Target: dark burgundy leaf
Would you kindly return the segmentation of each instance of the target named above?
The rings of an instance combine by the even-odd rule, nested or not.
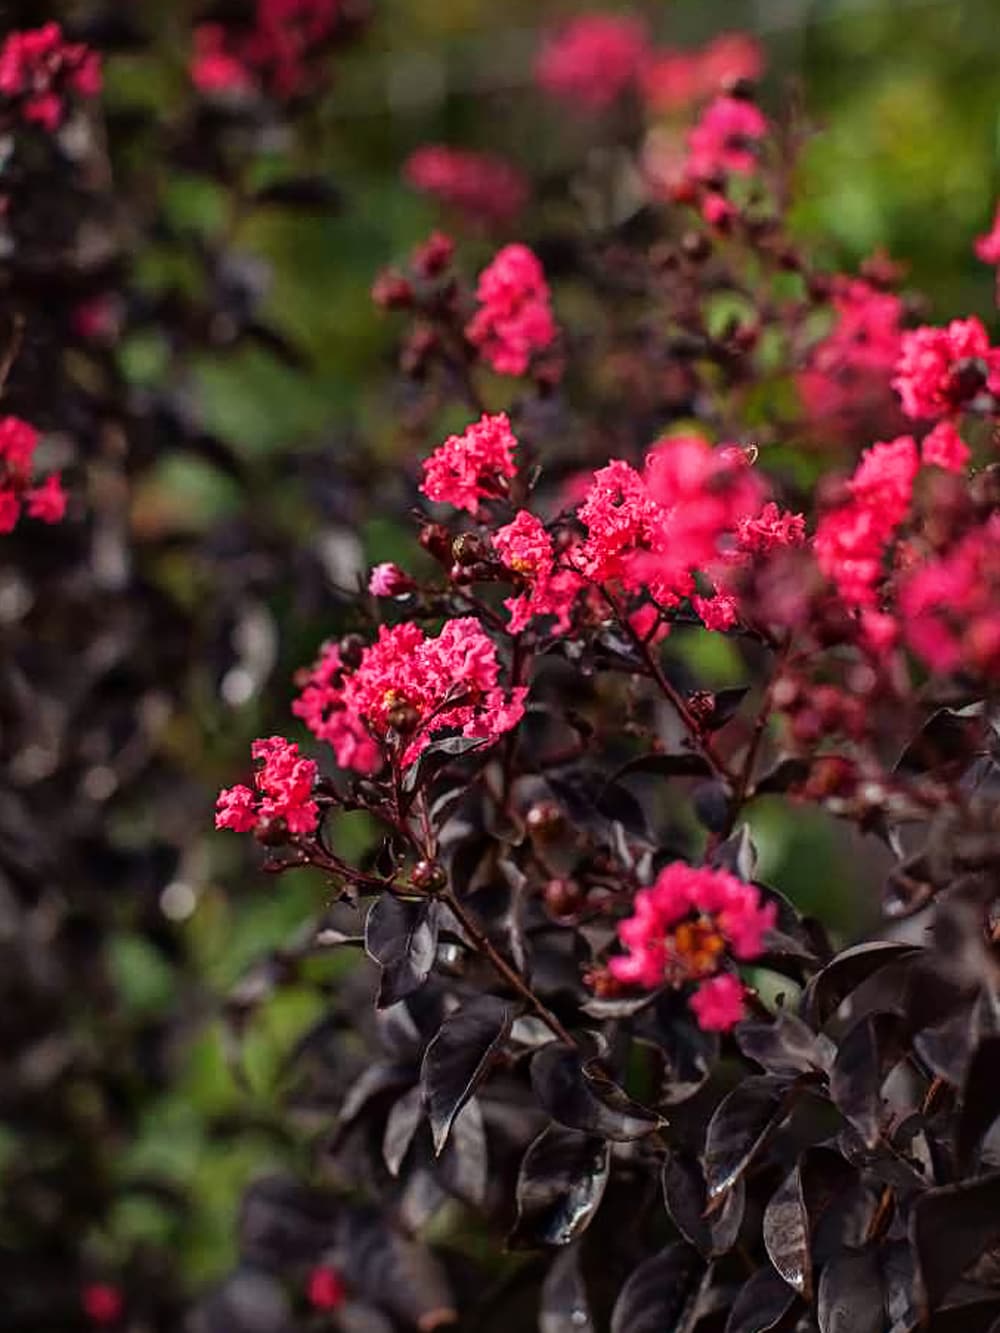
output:
[[[966,1170],[971,1163],[979,1143],[1000,1115],[1000,1036],[994,1035],[986,1038],[979,1043],[971,1059],[962,1092],[961,1107],[956,1134],[956,1153],[960,1170]]]
[[[883,1287],[877,1256],[873,1250],[846,1251],[836,1256],[824,1267],[819,1279],[817,1313],[821,1333],[882,1333],[884,1326]]]
[[[840,1044],[830,1075],[830,1095],[839,1110],[855,1128],[868,1148],[874,1148],[881,1136],[882,1114],[881,1086],[893,1065],[898,1062],[902,1051],[903,1019],[897,1014],[875,1013],[867,1015],[854,1025]]]
[[[1000,1243],[1000,1171],[972,1180],[925,1191],[916,1203],[912,1223],[912,1234],[930,1309],[936,1309],[966,1270],[990,1248]]]
[[[783,759],[756,783],[752,795],[757,796],[783,793],[805,781],[809,777],[810,765],[808,760],[792,756]]]
[[[750,882],[753,878],[757,862],[757,852],[751,837],[748,825],[743,824],[728,838],[716,846],[710,857],[711,864],[715,867],[727,870],[744,881]]]
[[[426,784],[452,760],[486,748],[490,743],[487,739],[474,737],[452,736],[431,741],[423,751],[418,759],[407,768],[403,780],[403,790],[408,794]]]
[[[585,1285],[581,1272],[579,1246],[573,1243],[557,1253],[550,1266],[542,1286],[538,1325],[539,1333],[594,1333],[594,1326]]]
[[[551,1124],[529,1147],[522,1160],[517,1183],[517,1219],[509,1240],[510,1246],[565,1245],[585,1231],[601,1201],[607,1184],[610,1166],[609,1146],[607,1141]]]
[[[811,1029],[789,1010],[779,1009],[771,1023],[754,1020],[743,1020],[733,1031],[743,1054],[763,1067],[768,1073],[789,1075],[823,1069],[828,1061],[828,1052],[823,1050]]]
[[[421,1088],[417,1084],[394,1103],[387,1119],[383,1138],[382,1153],[387,1168],[392,1176],[397,1176],[415,1135],[424,1117],[424,1108]]]
[[[797,1164],[770,1198],[764,1213],[762,1228],[764,1243],[771,1261],[779,1275],[804,1299],[811,1300],[812,1288],[812,1275],[810,1222],[805,1203],[800,1168]]]
[[[234,1273],[198,1306],[191,1321],[191,1333],[292,1333],[294,1326],[289,1302],[282,1284],[270,1273],[245,1264]]]
[[[629,1141],[650,1133],[665,1123],[658,1115],[628,1098],[623,1091],[592,1064],[584,1068],[578,1051],[553,1043],[538,1051],[531,1061],[531,1079],[535,1093],[545,1110],[562,1125],[589,1134],[597,1134],[616,1141]]]
[[[797,1300],[795,1292],[769,1267],[762,1267],[743,1286],[732,1307],[724,1333],[768,1333],[778,1327],[789,1313]]]
[[[707,760],[699,753],[692,750],[675,753],[652,753],[640,756],[623,765],[615,774],[612,780],[616,782],[625,777],[637,774],[647,774],[666,777],[706,777],[711,775],[712,770]]]
[[[733,1187],[761,1148],[778,1121],[783,1117],[785,1097],[791,1085],[788,1079],[770,1075],[747,1077],[727,1095],[716,1109],[708,1125],[703,1164],[709,1200],[713,1201]]]
[[[945,1307],[933,1314],[923,1327],[927,1333],[1000,1333],[1000,1298],[992,1298],[972,1301]]]
[[[250,1262],[269,1268],[291,1262],[314,1263],[332,1241],[342,1213],[342,1205],[332,1194],[308,1188],[287,1177],[269,1177],[251,1184],[242,1201],[238,1223],[240,1254]]]
[[[745,686],[724,688],[715,692],[714,699],[714,707],[707,723],[707,729],[712,732],[720,729],[734,717],[749,691],[749,687]]]
[[[961,715],[944,707],[933,714],[903,752],[896,764],[896,771],[909,774],[940,773],[951,770],[955,776],[971,763],[982,743],[984,728],[983,714]]]
[[[669,1105],[679,1104],[690,1097],[704,1084],[718,1058],[719,1039],[717,1034],[704,1032],[696,1023],[685,1000],[672,989],[656,995],[654,1004],[637,1013],[633,1029],[636,1038],[642,1043],[651,1046],[653,1052],[662,1062],[662,1083],[657,1101]]]
[[[918,946],[885,941],[877,941],[857,945],[840,953],[808,983],[799,1005],[800,1013],[806,1023],[815,1029],[822,1027],[837,1009],[844,998],[880,969],[890,963],[914,959],[923,952]]]
[[[912,1329],[919,1323],[921,1315],[919,1278],[913,1248],[906,1239],[884,1242],[880,1250],[880,1257],[886,1316],[892,1328]]]
[[[376,1007],[385,1008],[406,997],[422,985],[431,971],[436,951],[438,928],[438,903],[426,900],[407,900],[385,893],[372,904],[366,920],[365,935],[365,951],[383,969]]]
[[[644,1261],[633,1271],[620,1292],[611,1315],[611,1333],[676,1333],[691,1326],[687,1319],[698,1297],[705,1264],[693,1248],[681,1241],[668,1246]]]
[[[430,1329],[455,1320],[455,1304],[446,1275],[428,1248],[390,1227],[372,1209],[352,1208],[341,1215],[331,1261],[355,1295],[409,1325]]]
[[[435,1150],[439,1155],[443,1149],[455,1117],[475,1091],[488,1071],[510,1029],[514,1013],[508,1004],[494,996],[484,995],[475,998],[447,1017],[426,1050],[421,1067],[421,1084],[431,1126]]]
[[[691,801],[694,812],[702,827],[712,834],[722,834],[727,827],[730,813],[730,796],[728,787],[722,780],[714,779],[696,784],[691,794]]]
[[[734,1244],[742,1223],[745,1205],[745,1191],[742,1179],[727,1193],[720,1207],[706,1216],[707,1192],[701,1167],[695,1159],[677,1150],[670,1154],[664,1163],[662,1181],[665,1205],[672,1220],[682,1235],[704,1255],[709,1258],[726,1253]]]
[[[481,1206],[486,1196],[488,1176],[488,1148],[483,1113],[477,1098],[471,1098],[454,1119],[447,1144],[439,1159],[438,1177],[450,1194],[475,1207]]]
[[[394,1333],[394,1326],[389,1318],[370,1305],[348,1300],[337,1308],[336,1320],[339,1333]]]

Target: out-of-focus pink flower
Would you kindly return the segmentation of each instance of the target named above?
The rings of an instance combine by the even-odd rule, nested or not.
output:
[[[121,1292],[117,1287],[105,1282],[93,1282],[84,1286],[80,1294],[80,1303],[85,1315],[91,1323],[100,1326],[112,1325],[119,1320],[124,1312],[124,1302]]]
[[[307,1288],[308,1299],[313,1308],[324,1311],[337,1310],[346,1300],[346,1290],[342,1279],[336,1271],[327,1266],[317,1266],[310,1273]]]
[[[84,44],[65,41],[59,24],[51,21],[40,28],[9,33],[0,48],[0,96],[16,102],[23,120],[38,124],[49,133],[58,129],[64,118],[68,102],[72,96],[90,100],[100,94],[102,84],[100,56]]]
[[[963,473],[968,465],[971,455],[971,451],[951,421],[940,421],[924,439],[921,450],[922,462],[926,465],[934,465],[955,473]]]
[[[454,148],[438,144],[427,144],[413,151],[404,167],[404,177],[413,188],[434,196],[471,219],[499,225],[510,224],[523,210],[529,195],[528,181],[518,169],[504,159],[494,154]]]
[[[706,1031],[728,1031],[745,1016],[744,989],[737,977],[725,972],[699,984],[689,1002],[700,1027]]]
[[[546,40],[539,53],[535,68],[536,79],[540,87],[550,94],[590,110],[600,110],[610,106],[637,78],[649,50],[645,26],[635,19],[609,14],[592,14],[576,18]]]
[[[755,170],[757,163],[756,145],[767,133],[767,120],[757,106],[745,100],[724,96],[716,99],[708,106],[688,136],[687,174],[697,180],[704,180],[727,174],[748,174]]]
[[[68,500],[67,494],[63,488],[58,474],[50,474],[41,485],[28,490],[26,494],[27,509],[29,516],[49,524],[58,523],[64,518]]]
[[[1000,204],[998,204],[990,231],[976,239],[974,248],[976,256],[986,263],[993,265],[1000,265]]]
[[[318,807],[313,795],[318,773],[316,762],[300,756],[297,744],[277,736],[253,742],[252,755],[256,765],[253,790],[243,785],[223,790],[217,799],[216,828],[242,832],[282,825],[293,835],[313,832],[318,825]]]
[[[653,52],[643,68],[642,84],[645,97],[653,110],[669,112],[683,109],[696,102],[718,95],[740,80],[755,82],[761,77],[765,66],[764,53],[755,39],[745,32],[723,33],[703,48],[689,51],[671,49]]]
[[[503,247],[481,274],[477,288],[478,309],[465,330],[469,341],[479,348],[484,359],[500,374],[518,376],[527,371],[533,355],[548,348],[556,339],[557,329],[551,307],[550,293],[540,262],[529,248],[520,243]]]
[[[903,334],[901,352],[893,384],[900,396],[904,412],[912,418],[935,418],[960,412],[966,404],[987,388],[994,392],[1000,389],[1000,350],[991,348],[986,330],[977,317],[954,321],[944,327],[923,326]]]
[[[373,567],[369,576],[368,591],[375,597],[400,597],[412,592],[416,585],[411,577],[397,565],[391,562],[384,562]]]

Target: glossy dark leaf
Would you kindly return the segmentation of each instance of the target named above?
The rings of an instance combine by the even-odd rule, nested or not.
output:
[[[550,1265],[541,1289],[538,1329],[540,1333],[594,1333],[595,1329],[585,1285],[581,1271],[579,1245],[572,1244],[559,1251]]]
[[[726,839],[717,845],[711,853],[710,862],[715,867],[727,870],[744,881],[750,882],[753,878],[757,862],[757,852],[747,824],[743,824]]]
[[[754,785],[753,796],[759,796],[783,793],[805,781],[809,777],[810,765],[809,760],[792,756],[781,760]]]
[[[925,1191],[916,1202],[911,1232],[918,1257],[924,1286],[930,1309],[936,1309],[968,1268],[988,1250],[1000,1243],[1000,1171],[968,1181]]]
[[[376,1063],[367,1066],[348,1089],[340,1108],[337,1124],[338,1134],[349,1127],[364,1112],[371,1102],[402,1090],[412,1081],[413,1071],[407,1065]]]
[[[830,1075],[830,1095],[839,1110],[858,1132],[867,1147],[873,1148],[881,1138],[882,1112],[881,1087],[889,1071],[902,1054],[903,1019],[895,1014],[875,1013],[867,1015],[852,1027],[840,1044]]]
[[[733,1187],[762,1147],[776,1123],[783,1115],[785,1097],[791,1085],[788,1079],[769,1075],[747,1077],[727,1095],[716,1109],[708,1125],[703,1164],[709,1200],[714,1200]]]
[[[436,902],[425,900],[406,900],[386,893],[375,900],[366,918],[365,937],[366,952],[383,969],[376,1006],[385,1008],[408,996],[422,985],[431,971],[436,953],[438,926],[438,906]]]
[[[633,775],[644,774],[665,777],[706,777],[711,775],[712,771],[711,767],[703,755],[692,750],[675,753],[652,753],[640,756],[623,765],[614,775],[613,781],[617,782],[621,779]]]
[[[880,1248],[880,1261],[886,1318],[893,1329],[913,1329],[921,1319],[920,1283],[913,1248],[906,1239],[887,1241]]]
[[[883,1333],[884,1317],[882,1279],[876,1254],[871,1250],[842,1252],[825,1265],[820,1276],[818,1287],[817,1315],[821,1333]]]
[[[415,1135],[424,1117],[424,1109],[421,1089],[418,1085],[410,1088],[408,1092],[394,1103],[387,1119],[383,1137],[382,1152],[386,1166],[391,1175],[397,1176]]]
[[[915,738],[909,743],[897,762],[895,771],[909,774],[944,773],[953,772],[955,776],[971,763],[982,743],[984,728],[983,714],[961,715],[944,707],[932,715]]]
[[[537,1052],[531,1061],[531,1080],[536,1096],[546,1111],[560,1124],[587,1134],[595,1134],[617,1141],[627,1141],[647,1135],[665,1123],[658,1115],[628,1098],[622,1090],[593,1066],[583,1067],[579,1052],[553,1042]]]
[[[705,1264],[693,1248],[681,1241],[670,1245],[645,1260],[632,1272],[617,1298],[611,1317],[611,1333],[677,1333],[690,1327],[688,1317],[698,1296]]]
[[[582,1233],[590,1223],[604,1195],[610,1168],[609,1145],[605,1140],[551,1124],[529,1147],[521,1163],[517,1185],[517,1218],[509,1243],[513,1248],[542,1245],[562,1246],[568,1244]]]
[[[438,1177],[449,1193],[473,1207],[481,1207],[486,1195],[489,1168],[488,1149],[483,1113],[478,1099],[471,1098],[454,1119],[446,1147],[438,1160]]]
[[[828,1061],[829,1051],[821,1046],[812,1030],[800,1019],[788,1010],[780,1009],[772,1022],[745,1020],[734,1029],[734,1035],[744,1055],[762,1066],[768,1073],[792,1076],[799,1073],[823,1069]]]
[[[337,1326],[339,1333],[394,1333],[394,1326],[388,1317],[370,1305],[350,1300],[346,1300],[337,1310],[336,1315]]]
[[[745,1191],[742,1179],[726,1194],[721,1206],[707,1214],[707,1190],[701,1167],[695,1159],[680,1151],[674,1151],[665,1160],[661,1178],[665,1204],[672,1221],[684,1237],[704,1255],[709,1258],[727,1253],[735,1242],[742,1223],[745,1205]]]
[[[355,1296],[409,1325],[433,1329],[455,1319],[455,1303],[445,1271],[428,1248],[391,1227],[373,1209],[351,1208],[342,1214],[331,1261]]]
[[[922,952],[917,946],[885,941],[876,941],[855,946],[840,953],[809,982],[800,1002],[800,1013],[808,1025],[816,1029],[822,1027],[837,1009],[846,996],[859,987],[872,975],[887,964],[917,958]]]
[[[430,1122],[436,1153],[443,1151],[454,1119],[487,1074],[511,1026],[513,1014],[510,1004],[490,995],[481,995],[468,1002],[446,1018],[437,1034],[427,1047],[421,1067],[421,1084]]]
[[[705,1082],[718,1059],[719,1045],[718,1034],[705,1032],[697,1025],[685,1000],[676,991],[668,990],[655,997],[654,1003],[636,1014],[632,1030],[639,1041],[650,1046],[654,1055],[662,1062],[661,1083],[657,1100],[660,1104],[672,1105],[681,1103],[696,1093]]]
[[[800,1165],[796,1165],[771,1197],[764,1212],[762,1230],[765,1247],[775,1270],[796,1292],[807,1300],[811,1300],[812,1276],[810,1222],[804,1198]]]
[[[736,1298],[725,1326],[725,1333],[768,1333],[781,1325],[797,1301],[796,1293],[768,1266],[759,1269],[744,1285]]]
[[[744,686],[722,688],[714,693],[714,707],[707,724],[708,730],[713,732],[723,727],[736,715],[743,701],[749,692],[749,687]]]
[[[480,737],[451,736],[431,741],[423,751],[417,760],[408,767],[403,778],[403,790],[407,793],[411,793],[432,780],[434,776],[453,760],[487,748],[491,742]]]
[[[956,1133],[956,1152],[959,1168],[964,1171],[971,1163],[979,1143],[1000,1115],[1000,1035],[988,1036],[978,1044],[972,1057],[962,1090],[960,1111]]]

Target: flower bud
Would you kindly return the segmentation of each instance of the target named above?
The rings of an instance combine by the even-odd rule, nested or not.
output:
[[[410,735],[416,730],[420,722],[420,715],[417,709],[411,704],[407,702],[403,702],[390,709],[387,715],[387,719],[391,728],[401,735]]]
[[[581,887],[576,881],[565,878],[553,878],[545,885],[544,898],[546,908],[556,918],[574,916],[583,904],[585,896]]]
[[[453,560],[451,535],[444,525],[437,523],[427,523],[421,530],[418,537],[419,543],[426,551],[443,565],[450,566]]]
[[[412,261],[414,270],[419,277],[430,278],[437,276],[449,266],[454,255],[454,243],[451,238],[440,232],[435,232],[414,250]]]
[[[364,640],[359,634],[347,634],[339,641],[338,647],[341,663],[350,669],[355,669],[360,666],[366,645]]]
[[[426,892],[439,892],[445,888],[447,883],[447,878],[444,868],[436,861],[423,859],[417,862],[414,867],[410,878],[414,887]]]
[[[384,562],[373,567],[370,574],[368,590],[372,595],[379,597],[404,597],[414,590],[416,585],[413,579],[397,565],[391,562]]]
[[[378,274],[373,285],[371,294],[374,304],[384,310],[405,309],[412,305],[414,295],[412,286],[405,276],[395,270],[387,269]]]
[[[452,554],[456,563],[461,566],[470,566],[488,558],[488,550],[482,539],[474,534],[466,533],[455,538],[452,544]]]

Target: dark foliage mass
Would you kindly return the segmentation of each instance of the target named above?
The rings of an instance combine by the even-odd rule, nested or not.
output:
[[[0,338],[3,413],[36,424],[71,497],[66,523],[23,524],[0,538],[0,1106],[9,1139],[0,1216],[0,1330],[25,1333],[92,1327],[213,1333],[504,1331],[647,1333],[974,1333],[1000,1330],[1000,1037],[995,649],[983,631],[954,667],[885,665],[802,547],[779,569],[747,559],[727,624],[710,624],[703,578],[636,627],[643,591],[602,573],[511,633],[499,590],[529,596],[531,567],[504,563],[498,524],[543,497],[548,535],[568,560],[586,529],[565,485],[614,456],[635,462],[668,425],[741,440],[741,461],[773,445],[776,492],[814,521],[855,503],[844,482],[815,485],[817,439],[827,429],[838,463],[854,466],[857,441],[903,429],[887,366],[817,358],[843,289],[814,263],[789,226],[789,195],[804,131],[794,116],[773,136],[760,181],[725,212],[725,179],[643,197],[611,149],[571,175],[586,220],[576,226],[555,210],[532,238],[548,277],[573,289],[580,311],[512,371],[472,326],[476,295],[441,235],[375,283],[376,303],[407,320],[390,390],[404,447],[499,404],[496,371],[520,382],[504,402],[523,444],[518,470],[490,474],[465,517],[416,516],[416,466],[338,440],[253,458],[203,419],[194,368],[254,349],[307,385],[310,357],[271,316],[259,265],[232,240],[248,217],[334,213],[351,202],[312,166],[307,148],[328,58],[360,39],[371,16],[359,5],[318,3],[308,42],[276,43],[265,0],[174,14],[110,4],[67,7],[65,39],[125,60],[149,53],[180,20],[195,82],[165,116],[101,109],[73,85],[73,45],[38,117],[34,90],[2,87]],[[205,777],[232,778],[222,707],[256,700],[261,735],[280,728],[263,687],[290,665],[275,620],[298,653],[321,618],[338,657],[323,685],[345,691],[379,625],[475,622],[512,692],[458,678],[431,704],[384,689],[350,719],[371,762],[337,756],[280,815],[264,814],[259,764],[247,819],[279,895],[284,871],[313,873],[324,908],[259,960],[219,1004],[191,981],[173,1010],[133,1012],[119,1001],[107,946],[123,922],[181,977],[189,968],[168,905],[209,819]],[[106,1243],[124,1200],[149,1200],[182,1231],[192,1202],[158,1176],[119,1168],[192,1025],[220,1011],[233,1075],[246,1086],[245,1123],[212,1122],[210,1144],[250,1125],[277,1144],[288,1169],[254,1178],[233,1221],[235,1266],[212,1283],[191,1284],[169,1242]],[[840,819],[883,860],[885,918],[927,930],[843,947],[759,872],[753,813],[765,799]],[[624,976],[621,926],[661,874],[680,863],[735,886],[766,926],[760,948],[732,949],[717,907],[692,906],[683,972]],[[965,480],[934,471],[891,578],[996,519],[996,463]],[[317,1015],[282,1059],[280,1110],[256,1123],[243,1042],[267,1007],[290,991],[310,993]],[[150,480],[173,458],[206,464],[238,498],[210,530],[163,522]],[[336,550],[373,513],[412,535],[414,576],[394,565],[371,594],[339,586]],[[986,358],[962,357],[947,386],[982,454],[999,412]],[[229,212],[221,232],[189,227],[167,199],[175,171],[208,183]],[[724,633],[742,683],[705,687],[680,642]],[[689,1000],[706,977],[731,981],[742,1017],[713,1018]],[[892,322],[908,318],[891,264],[869,266],[864,301],[892,293]],[[627,95],[613,124],[631,164],[645,132]],[[370,843],[352,859],[336,843],[341,818],[366,817]],[[793,584],[808,605],[794,626],[771,613]],[[8,32],[38,27],[36,5],[7,5]],[[743,78],[724,99],[735,116],[758,114]],[[525,702],[524,715],[482,731],[477,714]],[[818,414],[801,410],[813,375],[836,402]],[[711,502],[738,488],[719,471],[703,487]],[[195,737],[187,710],[199,697],[209,718]],[[568,196],[563,177],[543,182],[542,195]],[[292,520],[274,497],[295,493]]]

